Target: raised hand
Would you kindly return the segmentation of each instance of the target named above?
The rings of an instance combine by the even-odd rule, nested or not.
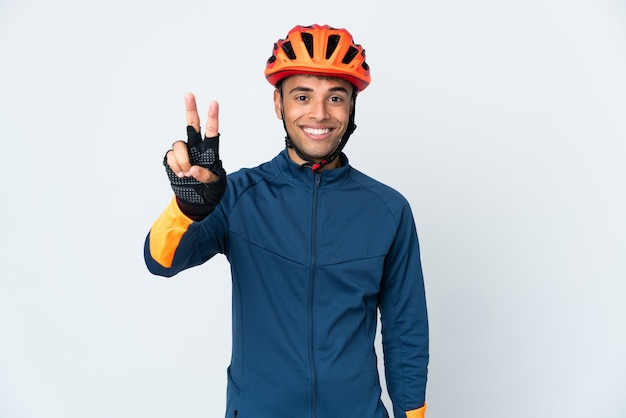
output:
[[[192,93],[186,93],[185,99],[187,122],[187,128],[188,142],[176,141],[166,155],[167,163],[173,172],[180,178],[187,177],[192,177],[202,183],[209,183],[217,180],[218,176],[207,168],[197,164],[197,162],[190,160],[189,147],[198,147],[202,139],[200,131],[200,120],[198,115],[195,97]],[[205,139],[210,139],[218,137],[218,122],[219,104],[214,101],[210,103],[205,134]],[[189,128],[193,128],[192,132]],[[219,143],[215,145],[218,147]]]
[[[177,141],[172,145],[172,149],[167,152],[164,161],[166,171],[183,212],[188,203],[192,208],[194,213],[196,208],[205,213],[207,209],[213,210],[223,195],[226,185],[226,174],[219,158],[218,103],[214,101],[210,103],[206,127],[206,133],[203,140],[200,130],[200,120],[198,115],[195,96],[189,92],[185,97],[187,121],[187,142]]]

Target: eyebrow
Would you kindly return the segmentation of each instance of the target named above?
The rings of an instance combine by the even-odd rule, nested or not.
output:
[[[306,87],[300,86],[296,86],[296,87],[289,91],[289,94],[296,92],[311,92],[314,90],[313,89]],[[333,87],[328,90],[330,92],[343,92],[347,94],[348,93],[347,89],[341,86],[335,86],[337,87]]]

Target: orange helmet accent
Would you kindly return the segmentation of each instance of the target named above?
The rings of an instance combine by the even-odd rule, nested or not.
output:
[[[365,51],[360,44],[355,44],[351,35],[346,29],[336,29],[326,25],[322,26],[315,24],[311,26],[296,26],[290,30],[286,38],[278,40],[274,45],[272,56],[268,59],[265,70],[265,76],[270,83],[275,86],[283,79],[292,75],[305,74],[340,77],[352,83],[358,91],[364,90],[369,84],[371,80],[369,67],[365,61]]]

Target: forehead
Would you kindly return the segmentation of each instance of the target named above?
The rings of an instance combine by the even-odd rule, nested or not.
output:
[[[285,91],[298,87],[303,87],[314,90],[322,90],[322,91],[339,88],[345,89],[348,93],[352,92],[354,88],[350,82],[338,77],[313,75],[307,74],[298,74],[287,77],[283,82],[283,86]]]

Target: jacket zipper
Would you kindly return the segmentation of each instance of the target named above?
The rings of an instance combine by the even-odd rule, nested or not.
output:
[[[313,310],[314,300],[314,288],[317,265],[317,225],[319,188],[321,180],[321,173],[314,173],[314,186],[312,216],[311,253],[311,264],[309,276],[308,301],[308,323],[309,345],[309,359],[311,371],[311,418],[317,418],[317,412],[318,392],[317,383],[317,373],[314,349],[314,314]]]

